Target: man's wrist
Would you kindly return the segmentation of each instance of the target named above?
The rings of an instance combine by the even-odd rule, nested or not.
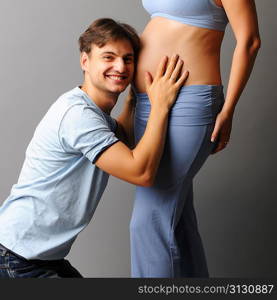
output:
[[[162,116],[167,116],[170,110],[170,108],[164,105],[152,105],[151,107],[151,111],[153,111],[153,112]]]

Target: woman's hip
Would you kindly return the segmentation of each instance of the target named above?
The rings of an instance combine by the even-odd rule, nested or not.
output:
[[[214,122],[216,116],[221,109],[224,103],[224,99],[223,86],[219,85],[193,85],[189,86],[183,86],[179,92],[176,101],[171,110],[169,116],[169,126],[194,126],[210,124]],[[137,101],[135,117],[135,123],[146,124],[150,113],[151,107],[147,94],[143,93],[137,93]]]

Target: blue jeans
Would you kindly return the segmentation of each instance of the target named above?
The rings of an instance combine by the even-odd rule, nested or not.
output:
[[[0,245],[0,278],[82,278],[82,276],[68,261],[64,259],[52,261],[42,260],[27,260],[19,256]]]

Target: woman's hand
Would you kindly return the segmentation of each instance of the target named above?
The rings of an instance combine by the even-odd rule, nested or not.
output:
[[[211,141],[215,143],[215,147],[212,152],[212,154],[214,154],[224,149],[227,145],[229,141],[231,133],[232,128],[232,124],[233,114],[229,114],[224,111],[221,111],[217,116],[214,129],[211,137]]]
[[[178,92],[181,87],[184,83],[188,76],[188,71],[184,71],[181,75],[181,73],[183,66],[183,62],[178,55],[175,55],[170,58],[169,62],[167,57],[163,58],[160,63],[155,76],[153,79],[150,73],[146,72],[145,80],[146,90],[147,93],[152,106],[160,107],[169,110],[175,101]]]

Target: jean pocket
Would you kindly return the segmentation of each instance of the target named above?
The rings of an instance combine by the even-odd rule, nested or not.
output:
[[[10,252],[9,253],[8,258],[9,264],[9,268],[14,270],[27,268],[31,266],[33,266],[33,264],[29,262],[29,261],[14,254]]]

